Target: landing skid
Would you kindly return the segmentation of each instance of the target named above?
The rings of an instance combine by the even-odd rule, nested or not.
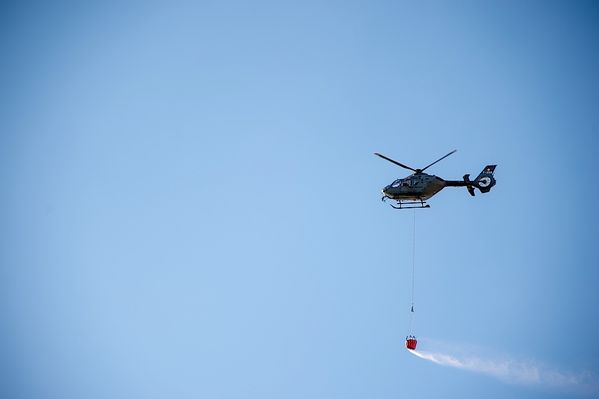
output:
[[[395,203],[397,204],[390,204],[391,207],[395,209],[404,209],[425,208],[430,208],[430,204],[429,206],[424,200],[415,201],[397,200],[393,200],[397,202]],[[393,199],[384,195],[381,200],[385,203],[387,199]]]
[[[400,206],[396,206],[392,204],[390,204],[391,207],[395,209],[405,209],[424,208],[430,208],[430,205],[425,203],[426,202],[419,203],[421,202],[402,202],[398,201],[396,204]]]

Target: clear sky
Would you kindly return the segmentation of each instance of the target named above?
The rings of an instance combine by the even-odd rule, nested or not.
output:
[[[599,9],[595,2],[569,1],[307,1],[87,2],[4,2],[0,14],[0,177],[3,187],[0,203],[0,396],[8,398],[440,398],[570,398],[597,384],[599,372],[598,199]],[[486,164],[497,163],[497,184],[489,194],[470,197],[465,189],[446,189],[430,200],[431,208],[416,211],[416,329],[420,347],[491,364],[526,365],[545,374],[539,381],[506,381],[487,372],[443,366],[409,355],[402,342],[408,332],[413,211],[396,211],[379,201],[381,187],[409,173],[372,155],[375,150],[414,167],[422,167],[455,148],[458,152],[428,170],[449,180],[477,174]],[[560,384],[561,375],[575,380]]]

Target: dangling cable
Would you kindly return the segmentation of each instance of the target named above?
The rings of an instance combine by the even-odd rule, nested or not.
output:
[[[412,313],[413,311],[414,300],[415,272],[415,260],[416,238],[416,211],[414,208],[413,213],[413,246],[412,267],[412,295],[411,299],[412,305]]]
[[[412,326],[413,328],[414,310],[414,304],[415,270],[415,260],[416,238],[416,211],[414,208],[413,213],[413,231],[412,266],[412,277],[411,298],[410,321],[410,326],[409,330],[411,336],[413,331]]]

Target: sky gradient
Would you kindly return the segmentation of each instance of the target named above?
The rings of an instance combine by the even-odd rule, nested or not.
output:
[[[399,397],[528,398],[595,396],[599,366],[599,329],[597,172],[599,120],[599,10],[594,2],[538,1],[469,2],[211,1],[202,2],[67,2],[3,4],[1,14],[0,177],[4,187],[1,203],[0,300],[0,396],[14,398],[395,398]],[[459,151],[426,171],[448,179],[478,174],[486,164],[496,164],[497,184],[490,193],[471,198],[465,189],[447,188],[429,201],[431,208],[416,212],[416,325],[419,348],[461,358],[531,365],[551,372],[584,376],[585,389],[542,382],[526,384],[463,368],[445,367],[407,354],[402,341],[408,332],[412,255],[412,211],[396,211],[380,202],[381,188],[407,172],[372,155],[377,151],[413,167],[423,167],[453,149]]]

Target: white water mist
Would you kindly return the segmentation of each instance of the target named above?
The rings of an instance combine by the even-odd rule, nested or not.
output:
[[[409,350],[407,351],[418,357],[441,365],[475,372],[487,375],[508,383],[569,391],[573,393],[588,394],[599,394],[599,383],[594,375],[589,372],[567,372],[549,368],[539,363],[532,361],[525,361],[511,358],[497,359],[489,358],[473,355],[458,355],[436,352]]]

